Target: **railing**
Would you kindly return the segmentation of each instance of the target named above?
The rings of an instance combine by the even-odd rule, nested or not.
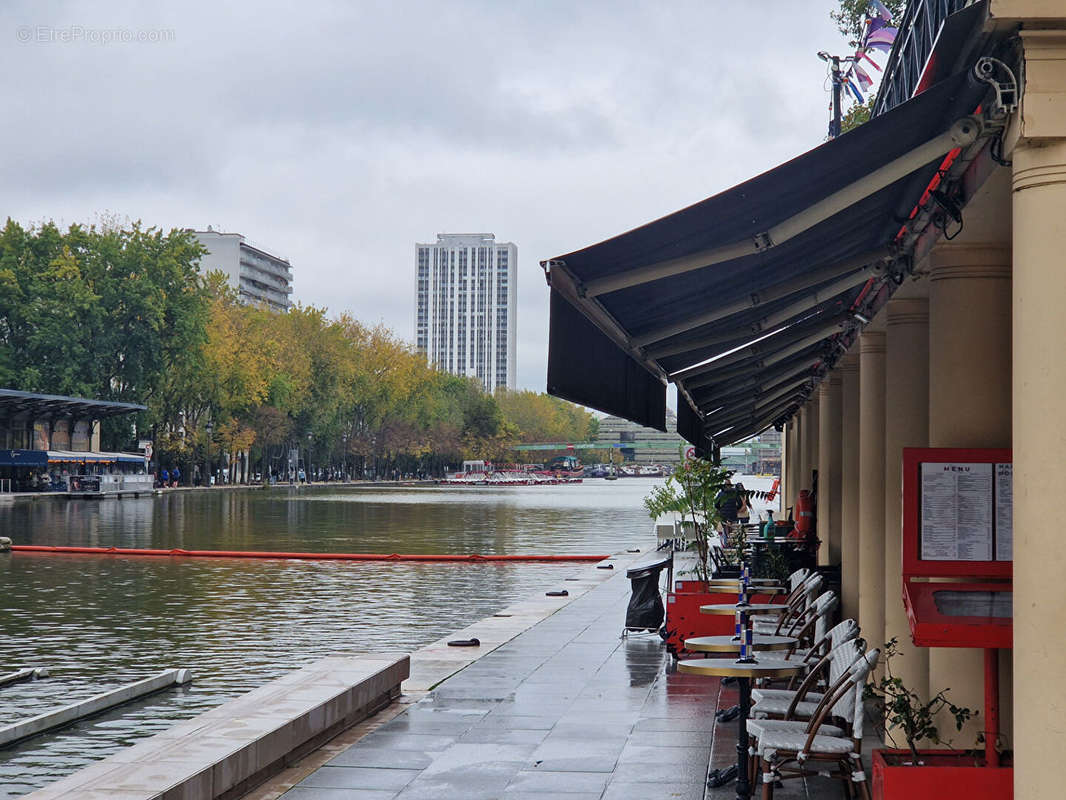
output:
[[[912,97],[942,24],[947,16],[971,4],[975,0],[910,0],[903,18],[885,70],[873,111],[874,116],[884,113]]]

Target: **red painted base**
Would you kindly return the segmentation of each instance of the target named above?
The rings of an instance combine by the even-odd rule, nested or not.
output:
[[[874,800],[939,800],[946,797],[956,797],[968,800],[1008,800],[1013,797],[1013,770],[1008,757],[1004,756],[1005,766],[994,768],[984,766],[983,754],[976,754],[971,751],[925,750],[919,751],[922,763],[919,767],[911,764],[912,756],[909,750],[873,750],[872,755],[873,770],[872,791]]]
[[[725,615],[710,615],[699,613],[700,605],[724,603],[736,603],[737,593],[706,592],[704,583],[700,581],[675,581],[676,591],[667,593],[665,626],[667,651],[676,657],[681,658],[697,655],[683,649],[684,639],[701,636],[733,634],[735,630],[735,618]],[[767,603],[776,601],[771,595],[755,594],[749,601],[753,603]]]

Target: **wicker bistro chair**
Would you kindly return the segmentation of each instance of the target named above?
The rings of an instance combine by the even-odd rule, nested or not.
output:
[[[795,591],[811,573],[809,569],[805,567],[802,567],[789,575],[789,585],[790,593]]]
[[[824,580],[820,574],[812,573],[801,581],[799,585],[790,592],[786,603],[782,604],[780,613],[775,612],[754,621],[756,626],[755,633],[771,633],[779,628],[789,627],[798,618],[808,612],[813,603],[813,599],[822,588]]]
[[[762,726],[755,749],[761,764],[763,784],[763,800],[772,800],[775,781],[817,774],[826,774],[825,765],[829,765],[828,775],[844,782],[847,796],[853,796],[853,789],[857,786],[860,797],[869,800],[870,795],[861,761],[861,744],[864,714],[862,693],[868,674],[878,660],[879,650],[874,649],[858,658],[825,696],[802,731],[793,731],[778,725]],[[825,721],[832,716],[841,716],[851,730],[846,731]]]
[[[804,733],[811,719],[816,716],[825,698],[832,695],[846,677],[851,666],[864,656],[866,649],[865,641],[853,637],[840,643],[832,652],[819,659],[797,690],[754,689],[751,696],[757,701],[745,726],[752,740],[749,749],[749,782],[754,785],[758,768],[757,739],[768,731],[796,733]],[[851,715],[846,696],[834,706],[828,718],[833,724],[823,723],[822,735],[844,736],[851,727],[846,718]],[[828,681],[826,692],[812,692],[808,689],[824,680]]]
[[[855,620],[847,619],[836,625],[815,641],[813,646],[805,650],[796,650],[786,655],[786,660],[801,659],[813,667],[830,652],[846,642],[857,638],[861,629]],[[753,688],[751,695],[754,702],[763,699],[783,699],[791,701],[798,690],[792,686],[797,680],[793,679],[789,688],[775,689],[759,687]],[[819,702],[824,694],[814,691],[808,691],[804,697],[806,701]]]
[[[751,708],[750,717],[755,720],[768,718],[790,720],[809,720],[817,713],[819,706],[851,668],[866,653],[866,642],[859,637],[842,643],[817,662],[795,690],[754,689],[752,693],[754,703]],[[823,682],[826,687],[825,692],[812,691]]]
[[[788,657],[789,658],[798,653],[801,658],[817,643],[825,638],[830,622],[839,604],[839,600],[836,594],[830,590],[820,595],[808,613],[804,615],[798,622],[802,622],[802,626],[797,628],[795,623],[786,635],[793,636],[799,640],[799,645],[793,648]],[[819,656],[812,659],[816,662]]]
[[[829,616],[834,612],[838,601],[837,595],[832,590],[828,590],[806,605],[804,609],[794,614],[785,614],[775,619],[770,615],[761,615],[753,621],[753,630],[754,634],[773,635],[786,635],[801,638],[801,634],[808,646],[817,636],[816,626],[819,617],[823,617],[823,624],[828,625]],[[821,580],[814,582],[821,588]]]

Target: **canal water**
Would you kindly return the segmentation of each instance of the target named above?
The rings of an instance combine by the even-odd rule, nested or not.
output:
[[[0,750],[0,799],[19,796],[289,671],[327,655],[411,651],[533,593],[560,587],[576,564],[414,564],[15,554],[0,555],[0,673],[24,666],[47,666],[52,678],[0,688],[0,726],[173,667],[191,668],[196,678],[188,688],[167,691],[57,732]],[[611,482],[595,479],[576,485],[529,487],[312,488],[219,492],[177,492],[161,497],[115,500],[45,500],[0,507],[0,532],[19,544],[325,552],[535,554],[601,554],[655,546],[652,525],[640,502],[660,479],[631,478]]]

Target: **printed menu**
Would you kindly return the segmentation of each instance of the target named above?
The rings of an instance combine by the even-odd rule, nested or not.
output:
[[[995,534],[995,558],[999,561],[1012,561],[1013,531],[1013,508],[1012,463],[999,463],[994,466],[996,470],[995,491],[996,523]]]
[[[925,560],[991,560],[993,539],[993,463],[934,463],[921,463],[921,558]]]

